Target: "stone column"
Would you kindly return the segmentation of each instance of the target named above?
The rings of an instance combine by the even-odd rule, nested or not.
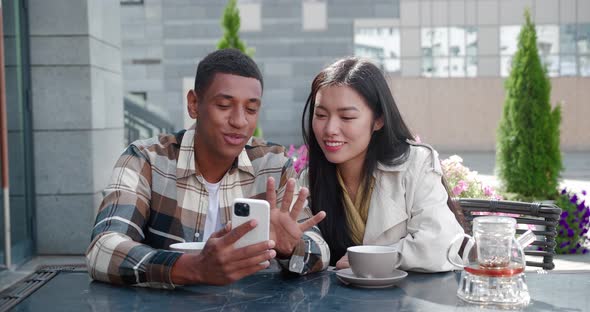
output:
[[[112,167],[123,147],[123,100],[121,66],[120,9],[119,0],[81,0],[77,1],[61,0],[29,0],[29,13],[33,122],[36,209],[35,216],[37,250],[38,254],[82,254],[88,245],[97,208],[102,198],[101,193],[108,181]]]

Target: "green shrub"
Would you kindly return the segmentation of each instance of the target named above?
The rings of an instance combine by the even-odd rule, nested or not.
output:
[[[517,198],[530,200],[535,199],[554,199],[557,195],[558,180],[562,166],[561,155],[559,147],[560,141],[559,127],[561,120],[561,105],[551,109],[550,98],[551,83],[542,64],[538,54],[535,26],[531,21],[530,14],[526,9],[525,14],[526,20],[519,35],[518,42],[518,49],[513,59],[511,73],[505,84],[506,94],[502,118],[499,125],[498,132],[497,153],[498,173],[506,192],[517,194]]]

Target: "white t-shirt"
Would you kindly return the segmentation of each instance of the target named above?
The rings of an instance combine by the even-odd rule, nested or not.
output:
[[[212,184],[204,180],[204,183],[209,195],[209,203],[207,215],[204,229],[203,238],[202,242],[206,242],[211,235],[222,228],[221,220],[218,218],[219,204],[219,192],[220,182]]]

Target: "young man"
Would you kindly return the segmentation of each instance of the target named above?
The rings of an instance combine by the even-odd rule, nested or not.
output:
[[[172,288],[176,285],[203,284],[221,285],[230,283],[268,267],[270,259],[277,257],[280,263],[291,271],[304,274],[325,269],[329,261],[329,250],[315,225],[325,217],[325,213],[312,214],[304,205],[309,190],[303,188],[296,192],[294,169],[282,146],[273,145],[251,138],[256,126],[260,110],[263,85],[261,73],[252,59],[237,50],[225,49],[211,53],[198,64],[194,89],[187,93],[189,115],[198,122],[186,131],[132,143],[118,160],[98,213],[92,235],[92,241],[86,253],[89,273],[93,279],[112,283],[167,288]],[[231,229],[230,221],[232,201],[238,197],[267,199],[271,206],[271,240],[238,249],[232,244],[256,226],[255,220]],[[170,243],[206,241],[206,245],[200,254],[184,254],[167,250]],[[280,184],[275,191],[275,180]]]

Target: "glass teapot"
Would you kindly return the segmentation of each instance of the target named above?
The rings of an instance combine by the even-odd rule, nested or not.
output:
[[[516,238],[516,220],[510,217],[498,216],[484,216],[473,219],[473,237],[466,234],[458,235],[448,247],[447,258],[450,263],[464,270],[461,275],[461,279],[457,293],[458,297],[467,302],[479,304],[493,304],[507,306],[522,306],[528,304],[530,298],[523,273],[526,263],[523,249],[532,243],[536,238],[535,234],[530,230]],[[465,236],[469,239],[466,244],[460,261],[458,253],[459,248]]]

